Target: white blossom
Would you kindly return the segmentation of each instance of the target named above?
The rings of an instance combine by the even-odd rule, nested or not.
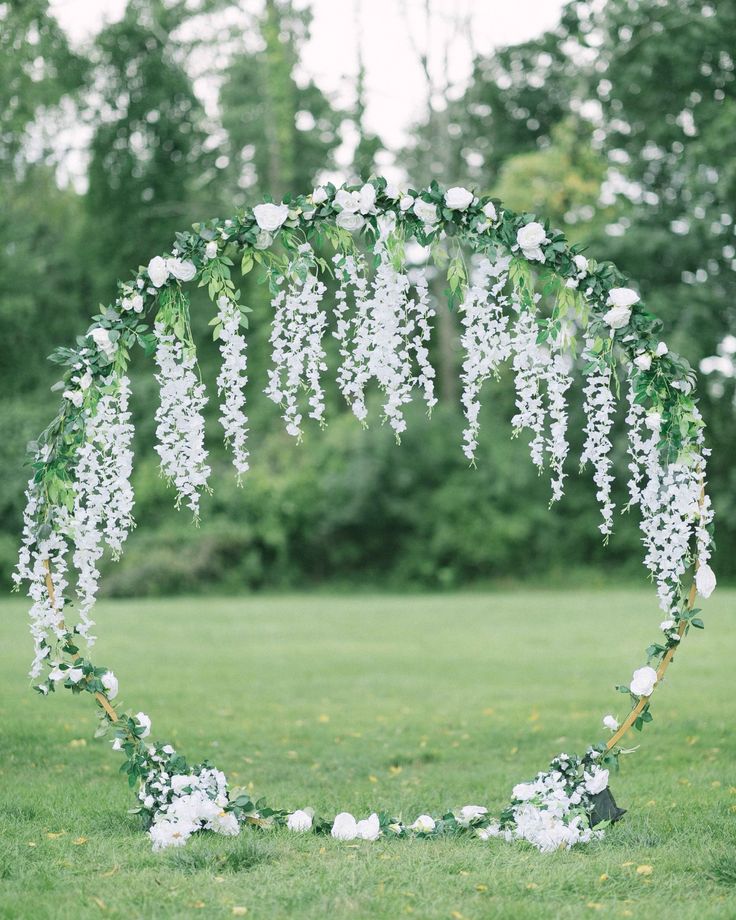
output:
[[[185,282],[191,281],[196,275],[196,268],[193,262],[189,260],[184,260],[174,257],[166,260],[166,265],[171,276],[180,281]]]
[[[298,832],[305,832],[311,830],[313,822],[312,814],[302,810],[297,810],[290,814],[287,821],[287,825],[288,829]]]
[[[614,504],[611,495],[611,486],[613,481],[611,452],[612,448],[610,437],[615,411],[615,399],[611,388],[612,372],[609,363],[602,357],[593,352],[592,341],[588,340],[585,347],[586,357],[592,366],[587,373],[584,391],[584,409],[586,417],[585,440],[580,462],[582,467],[587,461],[592,464],[594,481],[597,488],[596,497],[601,507],[603,523],[598,527],[606,537],[612,532]]]
[[[619,722],[614,716],[609,714],[602,719],[604,727],[608,728],[611,732],[615,732],[619,727]]]
[[[409,827],[409,829],[417,833],[430,833],[436,829],[436,821],[430,816],[422,813]]]
[[[510,257],[500,257],[493,265],[488,259],[482,259],[473,275],[459,309],[462,326],[461,345],[465,355],[462,366],[461,377],[463,388],[461,400],[466,421],[463,450],[469,460],[474,460],[478,441],[481,388],[484,382],[498,373],[498,368],[511,355],[511,337],[508,330],[509,316],[503,311],[508,302],[503,292],[507,282]]]
[[[649,697],[652,693],[658,680],[656,670],[649,666],[645,666],[634,671],[630,685],[630,690],[633,695],[640,697]]]
[[[268,371],[268,386],[265,391],[268,397],[282,408],[287,432],[294,437],[300,437],[302,416],[298,399],[300,390],[304,388],[308,391],[309,416],[322,424],[324,420],[325,403],[321,377],[326,368],[323,338],[327,317],[320,305],[326,289],[324,284],[309,270],[304,279],[292,281],[288,291],[282,290],[273,298],[274,315],[270,339],[272,350],[273,368]]]
[[[149,261],[147,268],[149,278],[154,287],[159,288],[165,283],[169,276],[169,268],[166,260],[160,256],[156,256]]]
[[[229,445],[233,455],[233,464],[239,477],[249,469],[249,453],[247,445],[248,421],[244,411],[246,402],[244,388],[247,382],[247,347],[245,338],[240,331],[240,311],[237,305],[224,295],[218,299],[218,320],[220,324],[219,344],[222,362],[217,379],[217,389],[220,400],[220,419],[224,432],[225,442]]]
[[[700,596],[707,599],[714,592],[716,585],[716,578],[714,573],[709,564],[703,562],[698,568],[695,577],[696,587]]]
[[[378,815],[375,812],[366,819],[358,821],[356,825],[356,838],[371,841],[377,840],[380,835],[380,825]]]
[[[346,841],[355,839],[357,835],[357,824],[356,820],[352,814],[346,812],[342,812],[336,815],[331,832],[333,838]]]
[[[462,187],[452,187],[447,190],[444,197],[445,205],[452,210],[466,210],[473,201],[474,197],[472,192]]]
[[[438,219],[437,209],[435,204],[426,201],[420,198],[414,201],[413,208],[414,212],[419,219],[426,225],[435,224]]]
[[[517,232],[517,243],[523,254],[528,260],[544,262],[545,258],[543,251],[541,247],[549,241],[544,227],[540,222],[533,221],[520,228]]]
[[[155,449],[159,455],[162,475],[175,486],[177,507],[184,500],[197,518],[201,491],[206,488],[210,472],[204,438],[204,420],[202,411],[207,401],[204,385],[195,373],[196,359],[193,349],[186,346],[171,333],[167,332],[163,323],[157,322],[154,329],[157,343],[155,357],[159,372],[156,376],[160,389],[160,404],[155,414],[157,443]]]
[[[107,671],[100,678],[102,684],[105,689],[105,693],[108,699],[112,700],[117,696],[119,689],[118,680],[113,671]]]
[[[79,633],[93,643],[89,630],[93,624],[89,616],[96,599],[100,576],[98,567],[103,551],[103,540],[111,548],[114,558],[118,558],[128,534],[134,524],[132,514],[134,499],[130,482],[133,461],[132,442],[134,433],[129,406],[130,389],[128,378],[123,376],[112,383],[103,391],[85,424],[85,437],[77,453],[73,487],[74,501],[70,519],[70,532],[74,543],[73,564],[77,572],[77,592],[79,603]]]
[[[288,205],[282,204],[263,203],[253,207],[253,212],[256,222],[260,229],[272,233],[276,231],[288,218],[289,210]]]

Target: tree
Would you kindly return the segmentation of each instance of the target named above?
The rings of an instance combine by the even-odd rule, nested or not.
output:
[[[264,11],[256,25],[262,39],[263,49],[254,53],[243,51],[235,55],[227,68],[220,97],[222,123],[227,135],[227,192],[230,203],[244,204],[248,197],[248,191],[253,189],[260,199],[266,193],[279,200],[287,193],[300,193],[311,186],[317,174],[329,164],[332,153],[339,143],[339,125],[341,117],[332,107],[328,99],[312,81],[297,79],[296,72],[300,48],[307,39],[311,16],[308,9],[297,10],[289,0],[266,0]]]

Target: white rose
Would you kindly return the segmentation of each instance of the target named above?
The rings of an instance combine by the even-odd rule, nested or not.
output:
[[[361,229],[365,223],[365,219],[361,214],[346,210],[342,210],[337,216],[336,221],[337,226],[350,231],[357,231]]]
[[[361,839],[371,841],[378,839],[380,835],[380,823],[377,813],[372,813],[369,818],[357,822],[356,829],[356,836]]]
[[[79,668],[69,668],[65,673],[65,675],[72,683],[77,684],[84,677],[84,673],[83,669]]]
[[[212,240],[207,243],[205,247],[205,255],[207,259],[213,259],[217,257],[218,253],[218,246],[216,241]]]
[[[631,316],[631,306],[617,305],[612,307],[604,314],[603,319],[606,324],[613,330],[622,328],[628,324]]]
[[[660,429],[662,422],[662,415],[658,412],[652,412],[647,415],[645,419],[645,424],[648,429],[653,432],[657,431]]]
[[[573,257],[573,261],[579,273],[582,274],[586,273],[588,269],[588,259],[581,254],[577,254]]]
[[[530,783],[521,783],[514,786],[512,790],[512,794],[513,798],[518,799],[522,801],[526,801],[532,798],[537,794],[537,790],[534,784]]]
[[[315,205],[319,205],[325,202],[328,198],[328,194],[327,190],[323,187],[318,187],[313,190],[312,196],[312,200]]]
[[[190,260],[182,260],[178,258],[171,258],[167,260],[167,267],[171,275],[178,280],[185,282],[191,281],[196,276],[196,267]]]
[[[674,628],[676,624],[673,619],[668,619],[660,622],[660,630],[666,632]]]
[[[107,671],[101,678],[101,682],[105,688],[108,699],[113,699],[117,696],[119,687],[118,680],[112,671]]]
[[[98,327],[93,329],[90,334],[98,347],[108,358],[112,358],[115,352],[116,346],[112,341],[108,330],[104,328]]]
[[[55,682],[65,679],[66,675],[65,671],[60,669],[56,664],[49,674],[49,679]]]
[[[436,824],[435,820],[430,815],[420,815],[412,825],[410,825],[409,829],[419,833],[430,833],[435,830]]]
[[[431,224],[437,222],[437,211],[436,206],[432,203],[427,202],[419,198],[414,203],[413,209],[416,216],[426,224]]]
[[[632,289],[623,287],[621,288],[613,288],[609,291],[608,304],[618,307],[631,307],[640,300],[639,295]]]
[[[605,769],[597,769],[591,774],[584,772],[585,789],[589,794],[594,795],[598,794],[608,787],[609,771]]]
[[[180,795],[185,789],[193,786],[194,780],[191,775],[180,775],[182,774],[172,776],[171,781],[171,788],[176,795]]]
[[[93,379],[91,372],[88,370],[79,378],[79,386],[82,391],[88,390],[92,383]]]
[[[112,750],[118,751],[123,749],[123,742],[121,738],[117,737],[112,741]]]
[[[708,564],[704,563],[699,566],[695,577],[696,587],[699,594],[704,598],[708,598],[713,592],[716,586],[716,578],[714,572]]]
[[[357,212],[361,206],[361,197],[359,192],[353,191],[352,192],[345,189],[341,189],[336,192],[333,204],[345,212]]]
[[[144,304],[144,300],[141,294],[138,293],[129,298],[129,303],[134,312],[139,313],[143,312]]]
[[[668,352],[668,346],[663,342],[659,342],[656,349],[655,353],[657,357],[665,356]]]
[[[634,671],[630,685],[630,692],[636,696],[643,697],[647,697],[651,695],[657,682],[657,673],[651,666],[646,666]]]
[[[519,246],[525,253],[533,251],[538,251],[542,244],[548,241],[544,227],[541,223],[534,221],[517,230],[517,242]]]
[[[80,408],[83,402],[83,393],[79,390],[65,390],[62,395],[66,399],[72,403],[75,407]]]
[[[474,820],[487,814],[487,808],[475,805],[466,805],[460,809],[457,817],[458,823],[462,824],[467,826]]]
[[[352,814],[343,812],[338,814],[335,818],[331,832],[333,838],[341,840],[353,840],[357,835],[357,823]]]
[[[287,822],[287,829],[298,832],[305,832],[311,830],[313,821],[312,816],[308,813],[302,810],[297,810],[289,815]]]
[[[472,192],[462,187],[452,187],[446,191],[444,198],[446,206],[452,210],[465,210],[472,203],[474,196]]]
[[[155,798],[151,795],[147,795],[143,800],[143,806],[148,810],[152,809],[155,803]]]
[[[167,265],[167,260],[157,255],[149,261],[147,268],[148,274],[152,284],[158,288],[162,286],[168,278],[169,274],[169,269]]]
[[[407,195],[402,197],[399,203],[400,209],[405,212],[411,208],[414,203],[414,199],[411,195]]]
[[[383,194],[388,198],[395,201],[400,197],[401,193],[399,188],[397,184],[393,182],[388,182],[384,190]]]
[[[618,729],[619,725],[618,720],[614,716],[609,714],[603,718],[603,725],[611,731],[614,732]]]
[[[144,712],[139,712],[134,716],[139,725],[144,728],[144,730],[140,737],[144,738],[148,736],[151,730],[151,720]]]
[[[366,183],[361,189],[359,194],[360,206],[360,211],[364,214],[373,213],[375,209],[376,193],[375,187],[370,183]]]
[[[482,210],[484,214],[489,221],[493,222],[497,220],[497,212],[494,203],[490,201],[484,205]]]
[[[258,250],[264,250],[269,248],[273,242],[273,236],[269,231],[263,230],[259,230],[253,247]]]
[[[636,367],[640,370],[644,371],[648,371],[651,367],[652,361],[652,355],[645,353],[637,355],[633,362]]]
[[[260,229],[270,232],[275,232],[286,221],[289,211],[288,205],[284,204],[263,203],[254,207],[253,212],[256,222]]]

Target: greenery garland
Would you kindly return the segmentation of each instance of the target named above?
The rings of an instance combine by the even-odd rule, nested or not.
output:
[[[28,581],[36,646],[35,688],[45,696],[60,687],[93,694],[100,705],[100,733],[112,733],[131,787],[136,787],[155,848],[182,843],[197,829],[236,834],[242,824],[326,831],[341,839],[468,832],[480,837],[522,838],[544,851],[596,839],[607,822],[621,816],[608,790],[609,769],[617,767],[623,733],[651,722],[650,698],[689,627],[704,627],[694,595],[709,596],[716,582],[708,563],[712,539],[712,514],[706,492],[703,423],[694,398],[694,375],[687,362],[659,342],[660,325],[613,264],[594,262],[533,214],[517,214],[463,188],[401,191],[381,177],[359,186],[325,186],[278,204],[265,203],[227,220],[212,220],[177,235],[172,257],[157,257],[119,286],[116,302],[102,308],[75,347],[58,349],[50,358],[63,368],[61,409],[31,448],[33,466],[17,582]],[[631,698],[630,716],[620,725],[609,715],[603,722],[614,734],[580,756],[561,754],[533,782],[515,786],[511,804],[497,821],[482,806],[468,806],[435,818],[424,814],[411,824],[382,813],[358,822],[347,812],[327,821],[308,810],[276,810],[228,788],[224,776],[207,763],[192,767],[169,745],[149,745],[150,719],[116,707],[117,680],[109,669],[95,666],[81,647],[90,641],[88,612],[94,602],[103,540],[118,553],[132,522],[131,511],[127,366],[134,345],[157,357],[162,394],[159,427],[162,470],[195,514],[209,471],[196,409],[206,397],[197,373],[185,283],[195,280],[218,308],[211,324],[226,361],[217,387],[226,392],[222,419],[240,477],[247,469],[244,428],[245,337],[249,314],[232,277],[236,259],[243,275],[258,267],[268,282],[277,312],[272,342],[285,363],[270,385],[293,434],[300,435],[299,392],[307,385],[310,415],[322,423],[319,374],[323,367],[320,275],[336,274],[343,311],[351,285],[360,289],[358,233],[374,253],[375,284],[385,284],[383,305],[407,304],[405,243],[414,238],[446,272],[448,304],[465,310],[468,325],[475,296],[475,325],[468,327],[474,361],[485,360],[483,373],[469,365],[477,386],[495,370],[494,360],[511,354],[500,310],[494,328],[463,253],[469,251],[504,270],[495,292],[508,280],[511,304],[532,335],[516,353],[519,423],[542,436],[533,389],[544,383],[561,398],[569,384],[567,364],[550,362],[550,356],[584,354],[588,419],[586,453],[594,465],[606,539],[611,525],[609,431],[622,366],[628,383],[632,502],[642,505],[648,559],[667,618],[660,627],[664,637],[647,648],[647,664],[617,689]],[[399,434],[402,422],[398,407],[421,378],[429,408],[433,404],[432,371],[425,358],[431,309],[419,282],[411,320],[401,312],[405,348],[412,347],[420,375],[407,378],[407,365],[395,366],[395,350],[379,354],[379,382],[395,399],[386,417]],[[80,621],[73,627],[65,624],[67,558],[72,550],[79,575]],[[559,468],[559,498],[566,443],[560,431],[546,442]],[[471,427],[466,452],[472,457],[472,406],[465,405]],[[542,317],[538,305],[542,295],[552,308]],[[335,254],[331,264],[320,254],[329,246]],[[163,403],[166,386],[172,387],[168,412]]]

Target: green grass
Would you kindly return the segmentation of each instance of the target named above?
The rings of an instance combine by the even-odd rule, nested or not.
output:
[[[610,710],[622,717],[626,701],[611,689],[642,662],[642,650],[654,636],[659,617],[650,591],[620,591],[600,593],[514,592],[418,597],[289,597],[101,603],[95,661],[115,668],[124,702],[153,716],[155,738],[171,741],[192,761],[207,757],[228,773],[232,784],[250,784],[277,806],[353,811],[363,817],[374,807],[406,816],[472,803],[500,807],[513,784],[532,775],[560,750],[579,750],[599,736],[600,718]],[[0,794],[0,916],[16,918],[232,917],[234,907],[246,908],[249,918],[509,918],[636,917],[736,918],[736,765],[734,675],[736,640],[731,619],[736,593],[721,589],[705,607],[706,631],[689,636],[656,698],[653,725],[630,742],[643,744],[612,781],[613,793],[629,813],[601,844],[545,857],[525,846],[464,839],[343,844],[324,837],[245,831],[238,839],[199,835],[185,849],[155,854],[128,808],[134,803],[107,743],[92,740],[96,709],[89,698],[60,694],[45,700],[30,692],[25,675],[31,655],[22,602],[2,603],[3,640],[0,655],[0,716],[2,723]],[[640,865],[652,866],[651,875],[637,874]]]

